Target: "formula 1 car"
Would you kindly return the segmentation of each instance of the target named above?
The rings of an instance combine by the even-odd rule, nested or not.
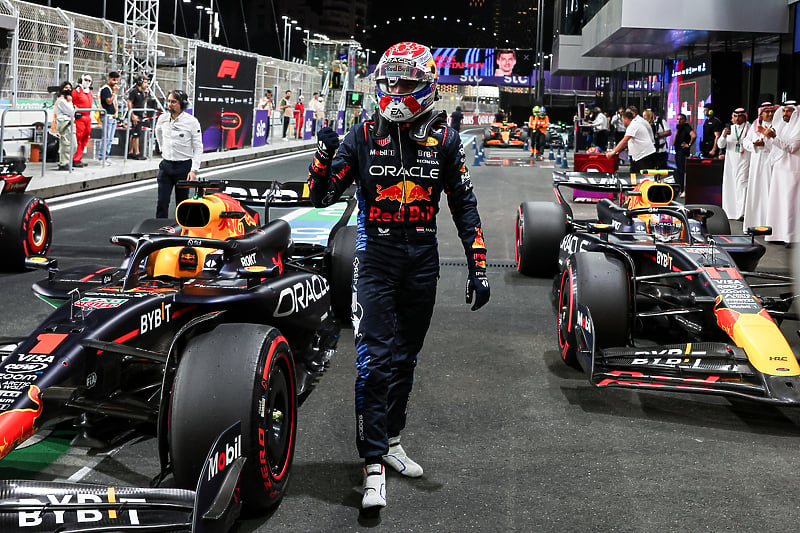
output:
[[[51,213],[44,199],[24,193],[31,179],[31,176],[23,176],[25,165],[24,161],[6,159],[0,163],[0,270],[9,271],[24,271],[26,258],[34,256],[46,255],[51,244],[53,229]]]
[[[673,187],[657,180],[630,180],[610,174],[557,173],[554,190],[559,203],[531,202],[522,204],[518,212],[517,247],[518,264],[521,272],[541,275],[557,272],[554,284],[559,349],[566,364],[585,371],[593,385],[726,395],[780,405],[800,405],[800,363],[778,325],[785,318],[798,319],[788,311],[796,295],[757,293],[758,289],[791,287],[791,277],[755,271],[766,249],[753,237],[771,233],[770,227],[749,227],[746,235],[730,235],[729,224],[722,211],[712,206],[682,205],[673,201]],[[560,191],[563,186],[617,192],[623,197],[619,204],[605,198],[598,203],[596,221],[575,220]],[[544,262],[533,264],[535,250]],[[769,280],[752,286],[748,280]]]
[[[6,347],[0,366],[0,458],[45,425],[76,418],[80,431],[73,443],[83,445],[108,442],[133,425],[157,437],[161,471],[157,485],[171,472],[179,489],[195,489],[215,439],[232,425],[241,423],[240,436],[228,440],[227,451],[209,465],[213,474],[238,456],[245,457],[236,491],[230,490],[250,513],[261,513],[279,504],[290,476],[296,441],[296,411],[326,369],[338,343],[339,324],[331,309],[332,295],[340,290],[339,300],[349,301],[354,235],[345,225],[355,204],[350,198],[340,220],[333,221],[328,245],[292,242],[290,224],[280,218],[263,223],[252,204],[266,199],[265,219],[269,217],[269,208],[308,205],[305,183],[200,182],[178,184],[196,189],[196,195],[178,204],[175,225],[158,218],[143,221],[129,234],[112,236],[110,242],[123,248],[124,258],[119,266],[91,266],[58,272],[54,258],[30,257],[27,263],[49,269],[49,278],[32,286],[37,296],[57,308],[26,338],[0,340]],[[23,512],[7,504],[0,504],[0,518],[5,511]],[[109,530],[120,531],[121,519]],[[244,194],[240,202],[230,194]]]
[[[490,126],[484,130],[483,137],[483,142],[485,146],[507,147],[523,147],[525,143],[523,128],[519,127],[516,123],[503,121],[490,124]]]

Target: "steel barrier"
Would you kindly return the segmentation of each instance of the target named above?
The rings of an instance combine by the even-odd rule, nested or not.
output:
[[[5,159],[3,148],[5,135],[5,125],[6,115],[8,111],[22,112],[27,113],[36,112],[36,113],[40,112],[44,113],[44,119],[43,124],[46,126],[48,122],[48,114],[46,109],[30,109],[10,107],[4,109],[0,115],[0,158]],[[44,177],[46,161],[46,151],[47,135],[46,132],[41,143],[40,154],[42,165],[41,175]]]

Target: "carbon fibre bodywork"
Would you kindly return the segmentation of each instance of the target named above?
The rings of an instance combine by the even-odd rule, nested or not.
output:
[[[245,184],[192,182],[183,185],[197,188],[197,194],[177,207],[178,223],[143,232],[112,236],[110,242],[121,247],[124,260],[117,266],[90,265],[66,271],[57,271],[54,260],[38,258],[30,264],[49,269],[49,278],[33,285],[35,294],[56,308],[27,338],[4,338],[0,372],[0,458],[44,426],[78,418],[82,429],[75,441],[83,446],[97,441],[93,429],[112,439],[107,428],[119,426],[157,437],[162,470],[158,483],[171,471],[172,457],[167,435],[173,381],[181,362],[183,348],[195,338],[222,324],[262,325],[277,329],[289,347],[297,404],[307,397],[326,368],[338,341],[339,325],[331,310],[330,247],[292,241],[290,224],[280,219],[261,224],[259,213],[245,204],[268,204],[286,207],[308,205],[303,196],[303,184],[249,182]],[[218,356],[236,365],[236,345]],[[331,235],[345,223],[334,222]],[[211,443],[196,443],[209,450]]]
[[[780,289],[790,290],[792,279],[784,275],[756,271],[765,249],[754,237],[770,233],[768,228],[748,228],[748,235],[713,234],[710,230],[712,218],[720,213],[711,206],[685,206],[674,201],[668,187],[656,179],[606,174],[559,173],[554,180],[554,192],[563,212],[566,227],[559,244],[557,273],[553,290],[558,318],[559,351],[566,363],[584,370],[593,385],[718,394],[782,405],[800,405],[800,363],[778,325],[784,318],[797,318],[788,312],[795,295]],[[559,190],[565,186],[619,193],[619,203],[601,199],[596,220],[576,220]],[[653,234],[652,217],[673,219],[679,231],[669,238]]]

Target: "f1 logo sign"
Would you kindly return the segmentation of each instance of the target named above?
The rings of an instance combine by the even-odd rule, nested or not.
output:
[[[240,62],[226,59],[221,62],[217,75],[218,78],[223,78],[229,76],[233,79],[235,79],[237,74]]]

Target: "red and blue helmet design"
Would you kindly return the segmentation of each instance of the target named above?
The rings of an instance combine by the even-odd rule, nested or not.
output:
[[[414,42],[402,42],[391,46],[381,57],[375,71],[376,94],[378,101],[379,111],[383,117],[392,122],[409,122],[433,106],[437,94],[438,74],[435,61],[429,48]]]

